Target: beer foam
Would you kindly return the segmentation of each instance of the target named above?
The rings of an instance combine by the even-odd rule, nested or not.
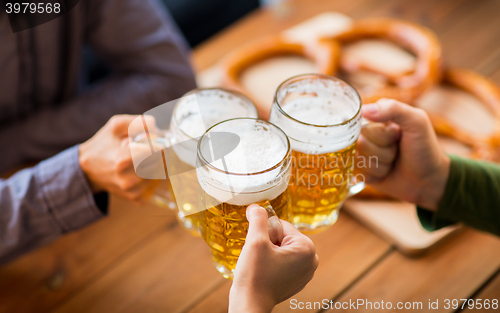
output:
[[[250,101],[220,89],[203,89],[193,94],[183,97],[177,105],[172,123],[175,144],[173,148],[177,156],[184,162],[194,167],[196,163],[196,149],[197,141],[205,132],[209,128],[218,123],[228,119],[240,117],[248,117],[257,118],[258,114],[256,108]]]
[[[292,149],[299,152],[310,154],[320,154],[338,151],[348,147],[356,141],[360,132],[359,98],[349,85],[343,85],[339,82],[325,79],[305,79],[305,80],[293,83],[284,89],[279,91],[277,96],[283,104],[281,108],[289,117],[280,112],[275,104],[271,112],[270,121],[283,129],[290,139]]]
[[[175,118],[177,119],[179,127],[185,134],[192,138],[196,138],[202,136],[207,129],[220,122],[231,118],[242,117],[257,117],[257,111],[253,104],[249,104],[249,100],[237,96],[223,90],[215,89],[204,89],[181,99],[175,112]]]
[[[204,167],[198,168],[197,172],[201,186],[209,195],[221,202],[239,205],[247,205],[257,202],[274,199],[286,190],[289,177],[282,174],[283,169],[281,167],[259,174],[255,174],[269,169],[280,163],[285,157],[288,151],[281,138],[266,126],[262,125],[254,126],[247,123],[229,123],[220,125],[213,131],[220,132],[231,132],[240,136],[240,141],[237,147],[224,157],[224,164],[222,159],[216,160],[210,164],[220,171]],[[235,174],[254,174],[252,175],[233,175]],[[211,144],[204,140],[202,144]],[[224,172],[235,173],[230,174]]]
[[[332,97],[329,99],[315,97],[313,98],[298,98],[285,104],[282,108],[288,115],[302,122],[314,125],[319,125],[323,126],[340,124],[345,122],[352,118],[356,113],[353,108],[345,105],[345,100],[336,97]]]

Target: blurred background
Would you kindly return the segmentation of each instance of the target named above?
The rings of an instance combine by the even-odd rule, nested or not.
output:
[[[122,198],[113,196],[110,216],[83,230],[67,235],[53,243],[0,268],[0,313],[29,312],[187,312],[192,313],[227,312],[227,297],[231,283],[223,278],[213,267],[210,254],[203,240],[193,237],[178,224],[174,212],[150,205],[138,209]],[[426,305],[429,300],[441,299],[440,309],[432,312],[468,312],[459,308],[446,309],[442,306],[444,299],[500,299],[500,239],[465,227],[420,256],[408,257],[381,231],[368,226],[355,216],[344,210],[335,226],[322,233],[312,235],[320,260],[320,265],[313,280],[296,298],[302,301],[365,299],[372,301],[421,301]],[[219,60],[233,50],[248,42],[270,34],[277,34],[327,11],[339,12],[354,19],[384,16],[408,20],[430,28],[438,37],[443,47],[445,66],[470,68],[500,85],[500,29],[498,20],[500,0],[290,0],[290,11],[284,15],[262,9],[265,0],[159,0],[167,7],[193,50],[193,61],[199,75],[217,65]],[[94,82],[109,74],[109,69],[86,47],[83,67],[86,83]],[[396,201],[371,202],[367,207],[382,219],[391,207],[402,204]],[[460,122],[479,129],[486,123],[482,120],[471,123],[470,115]],[[273,312],[290,312],[290,302],[286,301]],[[455,102],[449,101],[443,109],[451,111],[456,107]],[[361,204],[361,199],[345,203],[351,207]],[[406,212],[414,212],[414,205],[405,203]],[[378,310],[375,312],[391,312],[395,310]],[[490,112],[485,115],[495,122]],[[303,310],[299,312],[315,312],[319,310]]]
[[[194,48],[198,45],[226,27],[244,16],[261,5],[265,5],[272,2],[276,2],[276,0],[159,0],[170,13],[185,37],[190,47]],[[108,75],[110,71],[109,67],[94,53],[90,47],[86,47],[84,51],[83,78],[83,83],[88,84],[92,83]]]

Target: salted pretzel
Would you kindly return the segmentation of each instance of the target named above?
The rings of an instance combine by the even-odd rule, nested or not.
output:
[[[260,62],[272,57],[288,55],[294,55],[301,56],[312,61],[316,66],[318,74],[332,75],[335,73],[338,63],[338,58],[340,47],[338,43],[333,41],[320,41],[312,43],[296,43],[289,42],[278,36],[273,36],[251,42],[234,51],[222,60],[221,65],[223,71],[222,84],[225,87],[237,90],[245,94],[256,104],[261,118],[267,120],[272,103],[261,103],[252,95],[246,89],[240,81],[240,77],[244,70]]]
[[[346,73],[361,71],[376,73],[385,77],[387,82],[384,86],[377,87],[371,86],[358,89],[364,103],[372,103],[381,98],[392,98],[406,103],[410,103],[425,91],[440,81],[441,75],[442,51],[439,41],[432,31],[422,26],[406,21],[388,18],[373,18],[355,21],[348,30],[330,39],[337,41],[344,45],[360,40],[373,38],[387,40],[407,50],[416,56],[416,64],[413,70],[400,76],[396,76],[384,73],[370,64],[359,62],[352,58],[340,57],[340,69]]]
[[[481,159],[491,161],[500,162],[500,89],[495,83],[483,76],[470,70],[457,68],[445,70],[443,82],[471,94],[480,100],[489,110],[495,118],[496,122],[494,133],[487,136],[474,135],[450,122],[444,117],[436,113],[428,113],[435,130],[437,134],[452,138],[472,148],[472,158]]]

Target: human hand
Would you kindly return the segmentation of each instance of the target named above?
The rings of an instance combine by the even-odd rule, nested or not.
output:
[[[116,115],[111,118],[93,137],[79,146],[79,162],[82,169],[85,174],[94,193],[105,191],[117,194],[126,198],[137,204],[142,204],[151,196],[158,185],[159,181],[155,180],[148,180],[141,178],[135,173],[131,153],[129,147],[129,125],[138,117],[135,115]],[[154,119],[150,116],[146,116],[148,126],[153,127],[154,123]]]
[[[414,203],[430,210],[436,210],[443,195],[449,174],[450,162],[449,158],[440,147],[429,118],[425,111],[391,99],[382,99],[373,104],[367,104],[362,107],[362,113],[364,117],[374,122],[388,123],[384,130],[372,131],[368,130],[361,136],[358,146],[358,156],[363,156],[368,160],[369,156],[377,156],[379,163],[377,168],[372,167],[358,168],[359,172],[365,176],[368,183],[376,189],[391,196]]]
[[[284,236],[280,246],[273,244],[270,240],[268,232],[268,215],[265,209],[255,204],[248,206],[246,214],[249,224],[249,228],[245,243],[235,269],[234,278],[230,293],[229,313],[235,313],[239,312],[252,313],[271,312],[274,306],[292,296],[304,288],[307,283],[311,280],[318,265],[318,258],[316,254],[314,245],[310,239],[301,233],[292,225],[285,221],[281,221]]]

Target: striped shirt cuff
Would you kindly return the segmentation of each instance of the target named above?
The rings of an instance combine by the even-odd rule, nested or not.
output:
[[[81,228],[103,217],[103,213],[96,205],[91,189],[85,176],[79,164],[78,158],[79,154],[77,145],[62,152],[57,155],[42,162],[36,166],[35,173],[37,183],[41,191],[43,198],[57,225],[61,228],[62,232],[67,232]]]

